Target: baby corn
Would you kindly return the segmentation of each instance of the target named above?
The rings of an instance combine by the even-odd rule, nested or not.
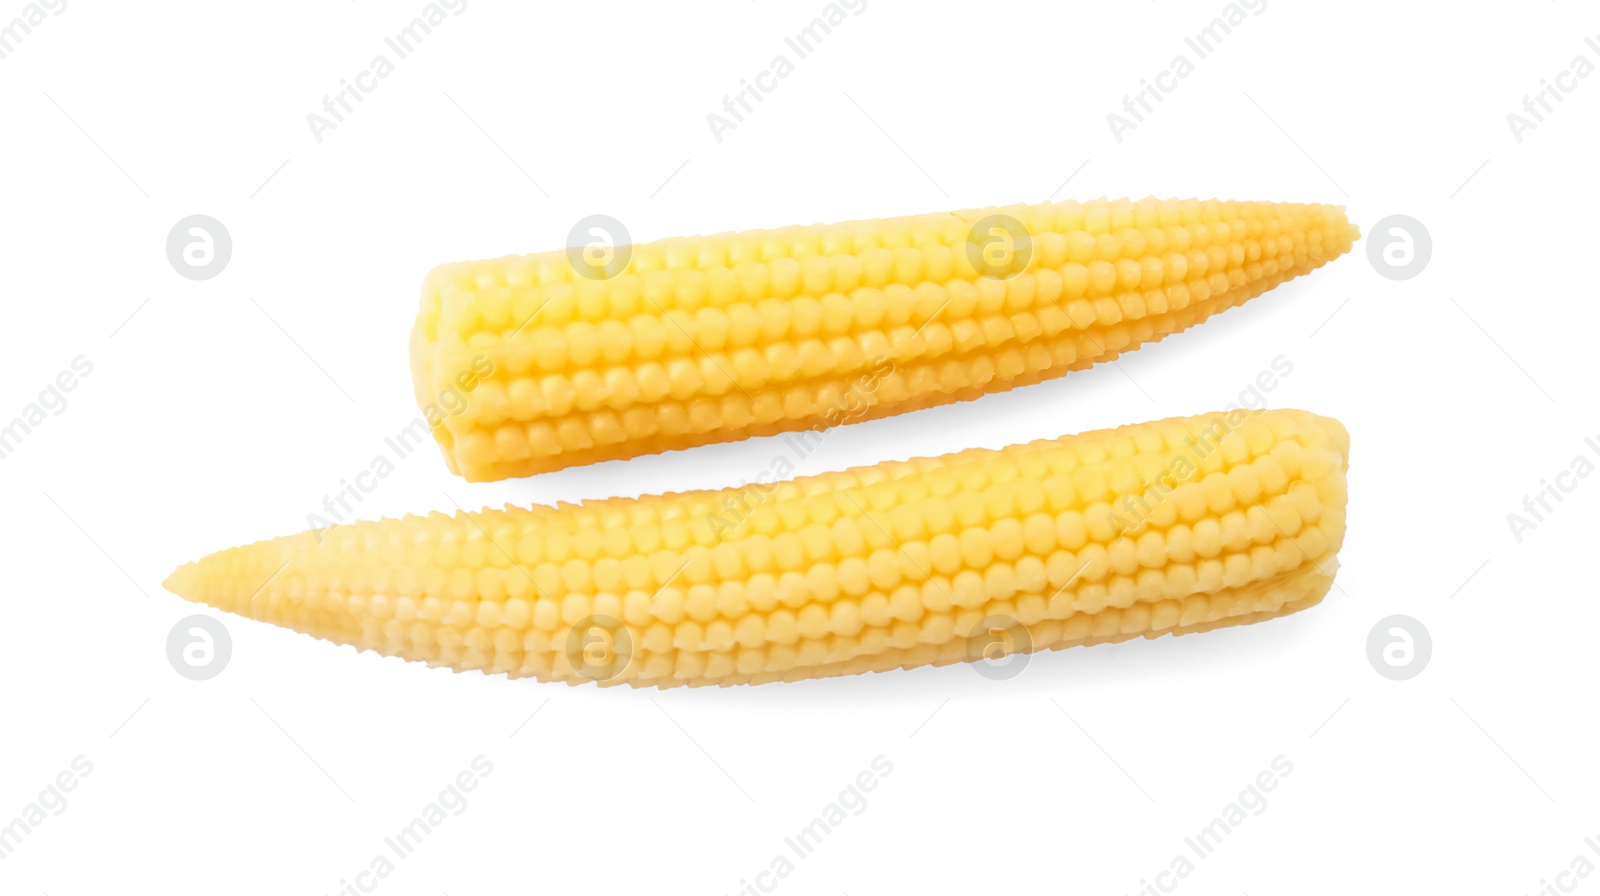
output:
[[[366,650],[441,666],[549,680],[654,686],[759,683],[941,664],[993,655],[994,632],[1003,632],[1002,650],[1027,651],[1197,631],[1281,615],[1315,604],[1330,586],[1344,532],[1348,438],[1339,422],[1300,411],[1233,410],[1017,445],[859,468],[744,488],[353,523],[222,551],[175,570],[165,587],[187,599]]]
[[[1030,384],[1106,360],[1204,320],[1347,252],[1358,234],[1338,206],[1146,199],[1049,203],[666,240],[604,250],[599,261],[564,251],[441,266],[427,277],[410,347],[416,396],[452,470],[475,482],[522,476],[576,465],[886,416]]]

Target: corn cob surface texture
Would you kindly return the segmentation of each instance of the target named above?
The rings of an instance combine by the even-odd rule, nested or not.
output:
[[[700,445],[876,418],[1027,385],[1095,364],[1202,321],[1347,252],[1358,235],[1341,208],[1327,205],[1147,199],[1050,203],[665,240],[623,248],[604,271],[561,251],[441,266],[427,277],[410,345],[416,396],[452,470],[472,481],[487,481]]]
[[[1281,615],[1315,604],[1329,588],[1344,530],[1348,438],[1339,422],[1300,411],[1235,410],[985,450],[852,469],[773,484],[566,505],[359,522],[225,550],[177,569],[165,586],[187,599],[379,653],[450,667],[550,680],[659,686],[763,683],[953,662],[993,654],[989,634],[1003,628],[1002,654],[1190,632]]]

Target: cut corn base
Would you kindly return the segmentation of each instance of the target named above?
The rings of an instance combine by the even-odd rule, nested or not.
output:
[[[416,393],[451,469],[475,482],[522,476],[577,465],[887,416],[1038,382],[1109,359],[1206,319],[1347,252],[1358,234],[1338,207],[1319,205],[1150,199],[1040,204],[658,241],[632,247],[627,268],[607,281],[588,280],[574,271],[565,251],[448,265],[429,274],[410,346]],[[985,220],[1009,220],[1026,233],[1005,269],[967,251],[974,228]]]
[[[1233,411],[817,475],[767,486],[354,523],[226,550],[179,568],[165,584],[182,597],[362,649],[453,668],[548,680],[653,686],[763,683],[968,660],[996,619],[1016,636],[1011,649],[1034,650],[1195,631],[1281,615],[1314,604],[1328,590],[1344,531],[1347,436],[1338,422],[1300,411]]]

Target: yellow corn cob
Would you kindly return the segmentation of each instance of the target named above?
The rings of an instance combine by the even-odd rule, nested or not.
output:
[[[1357,233],[1338,206],[1147,199],[1052,203],[667,240],[618,249],[612,278],[561,251],[439,267],[427,277],[410,348],[417,398],[452,470],[475,482],[522,476],[569,466],[886,416],[1030,384],[1097,363],[1204,320],[1348,251]]]
[[[1005,628],[1013,647],[1032,650],[1187,632],[1279,615],[1317,603],[1330,585],[1344,531],[1347,436],[1339,422],[1300,411],[1235,411],[861,468],[774,484],[567,505],[353,523],[227,550],[178,568],[165,586],[188,599],[356,647],[439,665],[555,680],[661,686],[770,682],[954,662],[991,651],[991,631]]]

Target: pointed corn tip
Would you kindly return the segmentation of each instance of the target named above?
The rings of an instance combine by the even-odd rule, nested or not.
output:
[[[181,565],[174,570],[162,584],[166,590],[189,601],[197,601],[200,581],[198,563],[190,562]]]

